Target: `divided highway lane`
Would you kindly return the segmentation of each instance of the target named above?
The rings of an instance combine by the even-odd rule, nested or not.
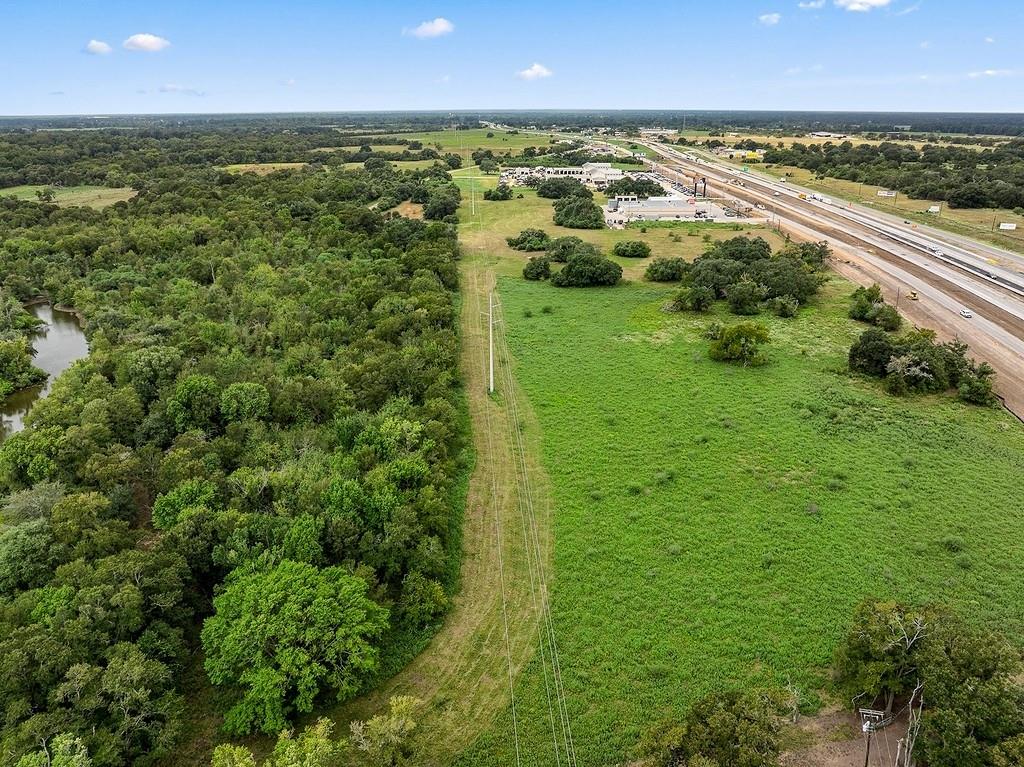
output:
[[[726,188],[736,193],[736,187],[728,181],[743,182],[741,189],[756,189],[772,196],[774,205],[785,203],[803,210],[816,210],[819,216],[833,221],[844,220],[889,238],[902,245],[920,250],[929,259],[942,262],[967,271],[977,278],[988,281],[1024,298],[1024,273],[991,263],[989,259],[1002,261],[1024,269],[1024,257],[977,243],[971,243],[970,248],[963,246],[961,238],[944,239],[934,230],[913,229],[901,223],[897,224],[867,209],[840,204],[830,204],[810,199],[812,192],[789,183],[781,183],[758,174],[737,171],[728,166],[699,159],[695,160],[683,152],[659,145],[651,148],[679,162],[688,164],[709,176],[716,175],[719,181],[725,180]],[[809,199],[801,200],[799,194],[805,194]]]
[[[866,246],[877,251],[880,255],[898,259],[908,271],[946,284],[963,305],[985,311],[991,320],[998,322],[1016,335],[1024,339],[1024,304],[1017,296],[1024,296],[1024,279],[1008,272],[1000,276],[1006,280],[983,276],[972,263],[961,264],[948,256],[946,243],[938,242],[936,246],[943,251],[942,257],[933,253],[928,246],[917,243],[898,231],[894,232],[859,213],[848,215],[845,209],[810,200],[801,200],[796,191],[783,184],[768,181],[703,161],[695,161],[678,151],[659,146],[657,150],[692,172],[696,172],[719,184],[723,194],[767,205],[789,224],[796,223],[804,224],[826,238],[856,246]],[[744,186],[732,185],[731,180],[743,181]],[[989,266],[991,275],[995,275],[994,267]]]

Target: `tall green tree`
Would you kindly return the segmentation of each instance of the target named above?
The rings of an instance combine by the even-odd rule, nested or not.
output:
[[[378,641],[387,624],[387,610],[369,599],[367,583],[338,567],[321,568],[287,560],[266,571],[237,575],[214,601],[214,615],[206,620],[202,632],[206,669],[213,684],[239,687],[241,695],[226,716],[226,729],[237,734],[258,730],[270,734],[283,730],[293,712],[310,712],[318,695],[329,690],[342,700],[353,694],[367,674],[377,668]]]

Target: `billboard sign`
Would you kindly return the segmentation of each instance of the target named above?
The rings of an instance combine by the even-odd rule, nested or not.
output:
[[[930,213],[936,214],[940,213],[941,207],[940,205],[933,205],[928,208],[927,212]]]
[[[893,198],[897,196],[897,192],[890,190],[877,190],[877,196],[880,197]]]
[[[1009,231],[1013,231],[1017,229],[1017,223],[999,223],[999,230]]]

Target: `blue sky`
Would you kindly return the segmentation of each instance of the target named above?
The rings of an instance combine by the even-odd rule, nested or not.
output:
[[[1019,0],[661,0],[645,3],[597,0],[360,1],[162,0],[0,0],[0,114],[77,114],[321,110],[551,108],[806,109],[977,111],[1024,111],[1024,3]]]

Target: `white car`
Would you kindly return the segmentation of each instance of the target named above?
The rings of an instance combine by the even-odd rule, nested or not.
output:
[[[960,315],[964,318],[969,319],[973,317],[973,313],[970,309],[964,308],[960,310]]]

